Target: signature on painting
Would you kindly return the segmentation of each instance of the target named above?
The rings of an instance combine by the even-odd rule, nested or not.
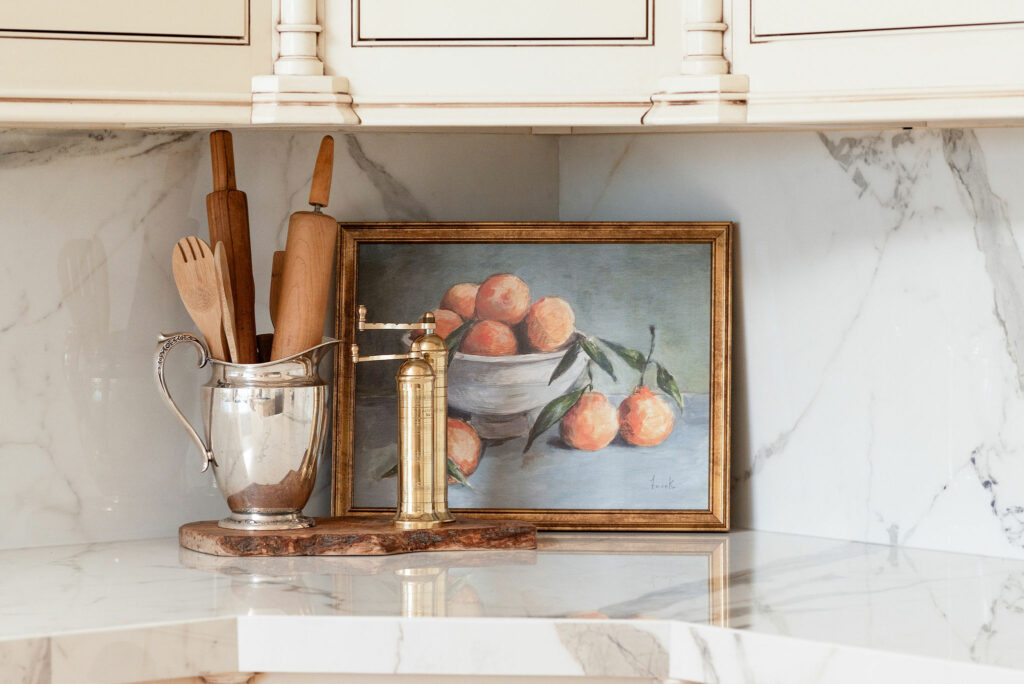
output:
[[[664,480],[659,481],[656,475],[652,475],[650,481],[650,490],[674,490],[676,487],[674,480],[671,476]]]

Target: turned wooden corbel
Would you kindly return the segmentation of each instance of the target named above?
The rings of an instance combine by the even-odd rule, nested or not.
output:
[[[350,125],[360,123],[353,110],[348,78],[325,75],[324,65],[318,47],[323,30],[322,17],[318,16],[318,0],[279,0],[276,9],[274,30],[276,34],[273,74],[253,77],[252,124],[333,124]]]
[[[744,123],[746,119],[747,94],[749,87],[748,76],[731,74],[731,65],[724,55],[725,37],[728,26],[724,21],[723,0],[686,0],[684,7],[685,52],[679,74],[664,77],[659,82],[659,91],[652,95],[652,104],[641,120],[644,125],[680,125],[726,123]]]

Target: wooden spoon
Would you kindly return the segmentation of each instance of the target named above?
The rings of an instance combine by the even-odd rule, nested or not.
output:
[[[241,363],[237,341],[236,320],[234,303],[227,252],[223,242],[217,241],[214,250],[214,255],[221,299],[222,315],[222,325],[231,363]]]
[[[172,267],[175,281],[183,304],[205,340],[212,357],[222,361],[226,360],[223,335],[221,296],[213,253],[206,241],[194,236],[190,236],[180,240],[175,247],[172,259]]]

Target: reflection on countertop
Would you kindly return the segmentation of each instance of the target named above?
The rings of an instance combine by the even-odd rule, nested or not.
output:
[[[602,535],[575,533],[539,534],[538,551],[459,551],[386,556],[298,557],[220,557],[178,549],[181,565],[226,577],[230,592],[221,595],[220,609],[232,605],[237,613],[427,617],[673,619],[718,624],[725,622],[722,600],[712,600],[712,585],[720,585],[722,576],[711,564],[723,562],[727,539],[723,536]]]
[[[755,681],[722,675],[732,667],[770,667],[771,659],[798,657],[855,674],[867,653],[881,659],[872,666],[909,656],[917,668],[930,662],[947,670],[952,666],[1007,675],[1024,669],[1024,561],[926,551],[742,530],[728,535],[542,533],[537,551],[446,552],[374,557],[224,558],[186,551],[169,539],[0,551],[0,640],[80,638],[82,633],[237,619],[239,657],[268,670],[260,635],[279,637],[310,617],[321,630],[357,630],[347,638],[399,639],[393,657],[416,647],[420,626],[443,638],[495,638],[495,630],[512,630],[502,639],[554,639],[578,664],[602,651],[594,638],[618,640],[635,661],[635,648],[647,654],[639,671],[700,681],[713,667],[722,681]],[[435,670],[406,658],[409,671],[488,674],[481,670]],[[582,664],[585,672],[618,672],[618,667]],[[795,671],[787,681],[844,681],[848,679],[800,679]],[[354,647],[347,657],[369,653]],[[549,675],[562,672],[553,663]],[[386,624],[399,631],[383,633]]]

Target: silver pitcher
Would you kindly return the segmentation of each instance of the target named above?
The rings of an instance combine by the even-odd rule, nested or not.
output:
[[[313,490],[319,457],[325,445],[328,422],[328,389],[317,373],[320,360],[339,340],[331,340],[285,359],[258,364],[235,364],[212,359],[200,338],[188,333],[161,335],[155,358],[155,375],[162,397],[190,434],[202,456],[204,473],[212,463],[217,484],[232,513],[218,525],[231,529],[262,530],[298,529],[313,526],[314,521],[301,513]],[[164,377],[165,358],[171,349],[182,341],[192,344],[199,352],[199,368],[212,364],[211,378],[201,387],[201,407],[206,440],[197,433],[170,396]]]

